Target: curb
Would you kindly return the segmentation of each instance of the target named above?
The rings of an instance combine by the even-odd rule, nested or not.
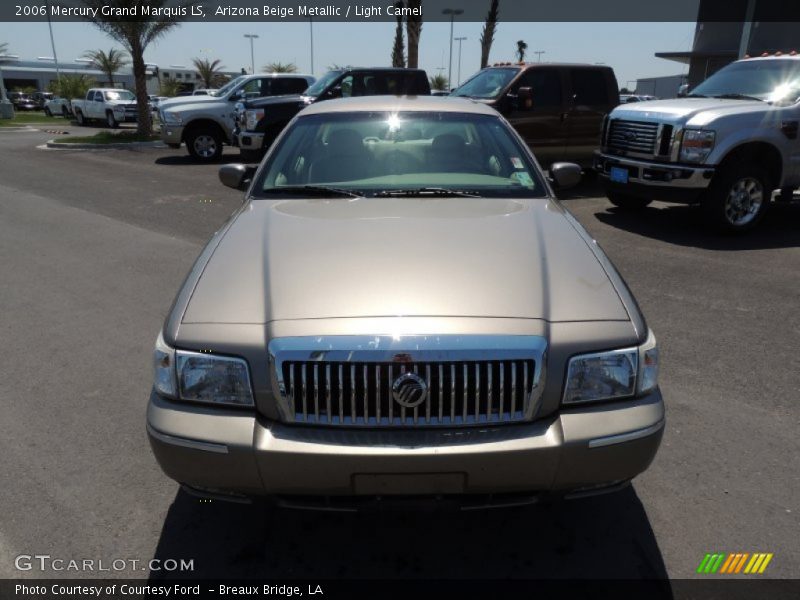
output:
[[[53,140],[49,140],[46,144],[46,148],[55,149],[97,150],[110,149],[117,149],[156,148],[161,148],[166,149],[168,146],[161,141],[116,143],[102,144],[80,143],[75,143],[57,142]]]

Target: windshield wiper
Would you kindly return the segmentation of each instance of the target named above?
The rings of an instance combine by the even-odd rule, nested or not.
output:
[[[300,186],[281,186],[263,189],[261,193],[268,194],[276,194],[303,195],[331,195],[346,196],[358,198],[362,198],[363,195],[351,190],[340,188],[326,186],[306,185]]]
[[[455,197],[464,197],[477,198],[481,195],[464,191],[440,187],[422,187],[420,188],[408,189],[386,190],[376,193],[376,197],[411,196],[424,196],[428,195],[446,197],[446,196]]]
[[[721,94],[713,96],[714,98],[729,99],[754,100],[758,101],[763,102],[763,99],[756,97],[748,95],[736,93],[728,93],[724,94]]]

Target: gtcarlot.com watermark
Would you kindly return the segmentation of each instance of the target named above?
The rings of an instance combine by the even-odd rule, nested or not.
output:
[[[98,559],[90,558],[82,558],[78,559],[57,557],[45,554],[22,554],[15,557],[14,566],[19,571],[62,572],[94,572],[101,573],[131,571],[152,571],[179,572],[194,571],[194,559],[154,559],[144,560],[133,558]]]

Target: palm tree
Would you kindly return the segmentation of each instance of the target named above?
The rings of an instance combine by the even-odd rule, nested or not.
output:
[[[498,20],[499,8],[499,0],[491,0],[489,9],[480,38],[481,50],[481,69],[485,68],[488,64],[491,47],[493,43]]]
[[[114,77],[115,73],[128,64],[127,56],[124,52],[112,48],[107,53],[102,50],[87,51],[84,55],[84,58],[90,59],[94,66],[106,75],[108,84],[113,87],[114,85]]]
[[[168,78],[159,80],[159,95],[169,97],[177,96],[183,90],[183,84],[177,79]]]
[[[206,59],[194,58],[192,61],[195,68],[200,77],[203,81],[205,88],[212,88],[219,87],[224,75],[220,72],[223,67],[219,58],[213,61]]]
[[[520,63],[524,62],[525,55],[528,47],[527,43],[522,40],[517,41],[517,46],[516,55]]]
[[[0,103],[4,103],[8,102],[2,74],[0,70]],[[8,50],[8,43],[0,43],[0,56],[6,54]]]
[[[404,47],[403,28],[403,20],[402,15],[398,9],[398,15],[396,18],[396,26],[395,37],[392,52],[392,67],[405,67]],[[399,9],[404,6],[404,2],[400,1],[395,3],[395,7]]]
[[[77,74],[62,74],[60,78],[51,82],[48,90],[64,99],[84,98],[89,88],[97,86],[95,80],[83,73]]]
[[[144,52],[150,44],[178,25],[177,16],[166,19],[155,15],[172,3],[167,0],[86,0],[82,0],[84,5],[96,10],[97,17],[89,19],[95,26],[124,47],[131,56],[137,101],[137,131],[139,135],[148,136],[152,134],[152,123],[148,101],[146,67],[144,60]],[[108,7],[112,10],[104,9],[107,13],[118,12],[113,9],[124,9],[117,11],[121,14],[135,10],[140,14],[134,22],[123,18],[103,15],[104,7]],[[146,5],[151,9],[150,16],[141,15],[141,8]]]
[[[432,89],[439,91],[444,91],[448,89],[448,81],[447,77],[442,74],[438,74],[429,77],[429,82]]]
[[[6,54],[8,48],[8,44],[6,43],[0,43],[0,55],[2,55]]]
[[[261,69],[266,72],[281,73],[293,73],[297,72],[297,66],[293,63],[283,63],[278,61],[269,63]]]
[[[421,14],[419,16],[408,14],[406,22],[406,29],[408,52],[407,66],[410,68],[418,68],[418,52],[423,20]],[[414,12],[421,12],[421,10],[414,11],[413,9],[420,9],[422,0],[408,0],[408,7]]]

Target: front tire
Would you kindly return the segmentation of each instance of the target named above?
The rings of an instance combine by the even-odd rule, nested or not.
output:
[[[199,127],[189,131],[186,135],[186,142],[189,153],[195,160],[206,163],[218,161],[221,157],[223,148],[223,143],[221,135],[216,131],[209,127]]]
[[[118,128],[119,124],[111,111],[107,111],[106,116],[106,122],[108,126],[108,127],[113,129]]]
[[[87,125],[87,121],[83,115],[83,114],[81,110],[76,110],[75,113],[76,118],[78,126],[85,126]]]
[[[715,176],[702,201],[702,205],[707,223],[723,233],[736,234],[751,230],[760,222],[764,215],[771,198],[772,184],[768,172],[759,166],[735,164],[723,167]]]
[[[652,199],[634,197],[616,192],[610,192],[609,190],[606,194],[610,202],[615,206],[623,210],[629,211],[642,210],[652,202]]]

